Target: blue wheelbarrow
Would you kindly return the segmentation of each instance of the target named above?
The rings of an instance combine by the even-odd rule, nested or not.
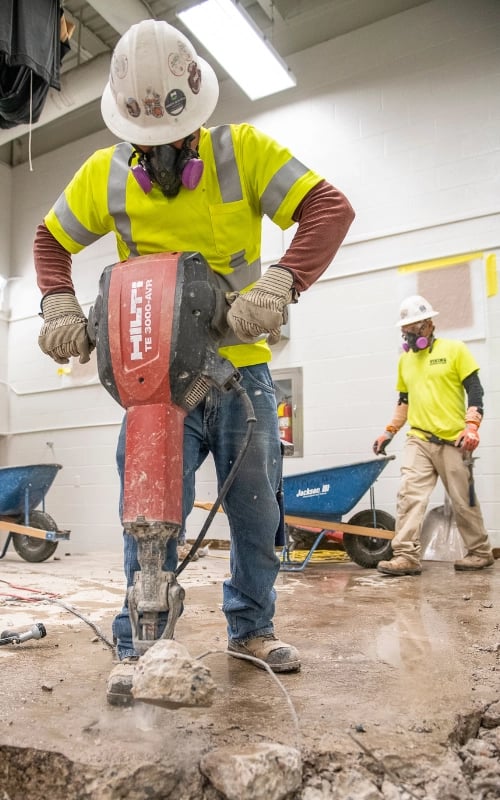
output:
[[[322,541],[339,541],[338,531],[342,533],[340,539],[343,548],[354,562],[363,567],[374,568],[380,560],[390,559],[392,555],[391,541],[395,527],[395,520],[389,513],[375,508],[374,483],[389,462],[394,459],[395,455],[283,477],[283,496],[285,527],[284,545],[281,556],[281,571],[299,571],[303,570]],[[369,490],[370,496],[370,507],[355,514],[346,522],[341,521]],[[301,562],[291,558],[291,552],[295,550],[308,550],[306,557]]]
[[[31,562],[41,562],[49,558],[55,551],[59,541],[69,539],[70,532],[59,530],[55,521],[45,510],[45,496],[62,466],[58,464],[37,464],[24,466],[0,468],[0,532],[8,532],[0,555],[0,559],[4,557],[11,541],[17,553],[25,560]],[[41,505],[41,509],[36,508]]]

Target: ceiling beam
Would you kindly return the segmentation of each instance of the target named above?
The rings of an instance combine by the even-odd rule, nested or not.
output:
[[[131,26],[145,19],[153,18],[145,4],[138,0],[122,0],[118,3],[113,3],[108,0],[86,0],[99,15],[122,36]]]
[[[274,0],[255,0],[258,4],[266,14],[269,19],[273,21],[277,18],[282,19],[282,17],[275,5]]]

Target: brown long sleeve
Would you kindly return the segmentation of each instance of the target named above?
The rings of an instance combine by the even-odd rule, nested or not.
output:
[[[328,267],[341,245],[355,216],[355,212],[346,197],[337,189],[326,181],[322,181],[309,192],[299,205],[293,217],[298,223],[298,227],[290,246],[278,263],[287,268],[294,274],[294,286],[299,292],[307,289],[319,278]]]
[[[72,265],[72,258],[70,253],[63,248],[50,232],[44,223],[40,223],[36,230],[33,248],[34,262],[37,275],[37,283],[43,296],[48,294],[65,293],[75,294],[71,273]]]

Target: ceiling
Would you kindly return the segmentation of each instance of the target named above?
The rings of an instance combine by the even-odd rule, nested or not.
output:
[[[62,0],[65,16],[75,27],[70,43],[71,51],[66,54],[61,65],[61,92],[50,90],[39,122],[33,125],[31,138],[26,125],[0,131],[0,162],[14,166],[101,129],[103,125],[100,113],[100,96],[107,77],[111,52],[122,34],[134,23],[149,18],[165,20],[192,37],[176,16],[177,12],[195,4],[194,0]],[[264,35],[285,60],[289,56],[429,1],[425,0],[241,0],[241,4]],[[220,81],[232,79],[196,41],[197,52],[214,66]],[[295,73],[299,83],[301,76]]]

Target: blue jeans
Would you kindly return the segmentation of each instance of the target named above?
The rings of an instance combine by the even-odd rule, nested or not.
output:
[[[244,641],[255,636],[272,633],[276,596],[274,585],[279,569],[279,560],[275,550],[275,537],[280,521],[280,510],[277,497],[282,467],[275,394],[268,365],[262,364],[239,369],[241,381],[253,405],[257,420],[249,446],[223,504],[230,527],[230,577],[223,582],[223,606],[229,638]],[[223,484],[241,449],[247,430],[245,407],[234,391],[222,393],[212,388],[205,400],[185,418],[183,462],[183,523],[192,509],[195,498],[195,473],[212,452],[219,488]],[[131,626],[126,601],[123,609],[114,619],[113,630],[120,659],[134,655]],[[139,570],[136,538],[124,532],[124,568],[128,588],[133,582],[134,572]],[[174,571],[177,564],[176,539],[169,539],[166,545],[164,570]],[[125,419],[117,446],[117,462],[123,492],[123,479],[125,448]]]

